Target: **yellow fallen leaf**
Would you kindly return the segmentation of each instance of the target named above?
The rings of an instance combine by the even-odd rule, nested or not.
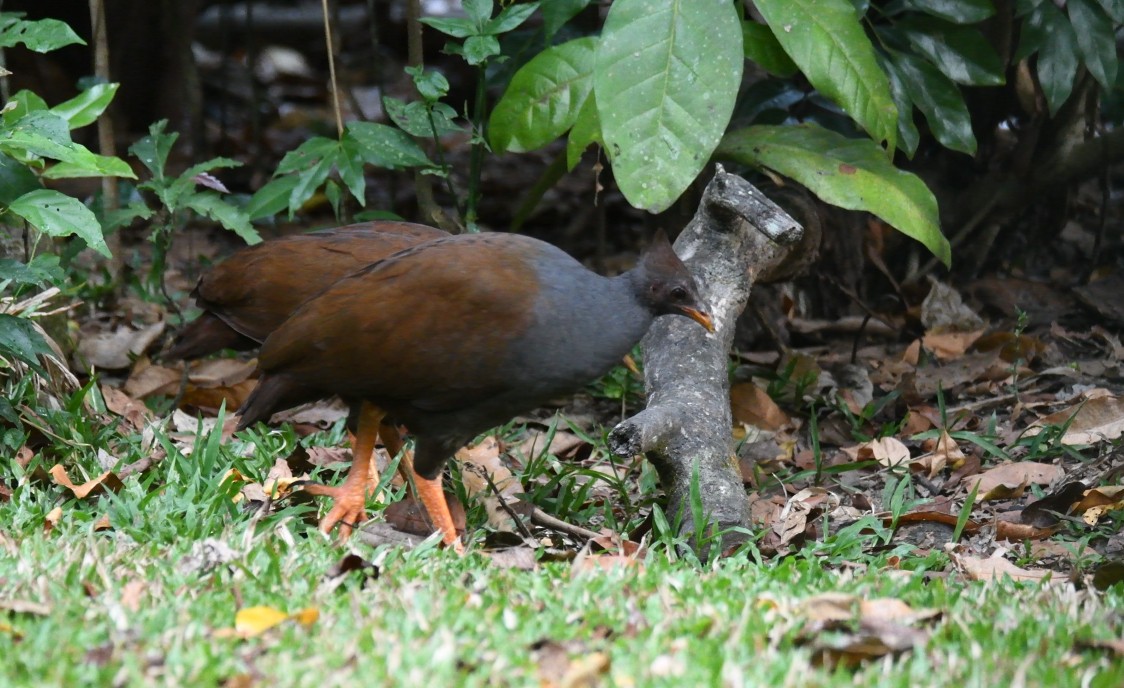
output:
[[[50,533],[61,519],[62,513],[61,507],[56,506],[45,516],[44,523],[44,533]]]
[[[290,615],[290,618],[307,627],[315,623],[319,617],[319,612],[317,608],[312,607],[308,607]]]
[[[274,608],[266,606],[255,606],[242,609],[237,612],[235,620],[235,630],[241,637],[254,637],[283,622],[289,618],[288,614]]]

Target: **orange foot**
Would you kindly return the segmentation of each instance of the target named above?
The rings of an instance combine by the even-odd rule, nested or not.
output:
[[[314,483],[306,485],[304,489],[310,494],[320,496],[327,496],[333,500],[333,505],[329,512],[321,521],[319,527],[322,532],[329,533],[338,523],[340,541],[346,540],[356,526],[366,520],[365,504],[366,494],[362,481],[353,482],[349,480],[339,487],[332,487]]]

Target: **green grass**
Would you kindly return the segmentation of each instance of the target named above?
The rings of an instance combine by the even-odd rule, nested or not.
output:
[[[0,684],[5,686],[172,685],[352,686],[357,685],[453,686],[460,685],[538,686],[563,679],[542,657],[558,642],[574,663],[607,657],[603,686],[728,685],[998,686],[1024,675],[1029,686],[1124,685],[1124,664],[1101,652],[1077,650],[1075,642],[1120,638],[1124,591],[1074,591],[1069,585],[963,583],[940,552],[913,556],[905,546],[871,556],[872,545],[887,538],[874,522],[843,529],[787,558],[760,562],[752,550],[706,566],[675,556],[671,541],[655,542],[639,566],[578,572],[570,562],[544,562],[534,571],[504,569],[478,551],[463,559],[434,548],[373,550],[354,542],[342,548],[319,535],[309,523],[309,506],[289,506],[267,516],[234,505],[220,477],[231,467],[263,474],[270,462],[264,451],[244,458],[242,441],[220,445],[215,434],[200,438],[190,459],[175,452],[148,473],[128,480],[120,493],[79,501],[67,498],[58,486],[25,479],[0,506],[0,609],[31,601],[47,612],[0,612]],[[816,644],[844,641],[851,623],[830,631],[816,630],[802,603],[829,591],[900,599],[915,609],[938,608],[940,618],[915,625],[930,632],[927,641],[894,657],[866,661],[853,669],[818,666]],[[320,618],[309,627],[290,621],[248,640],[224,636],[239,609],[263,604],[288,612],[314,607]],[[98,473],[94,440],[105,441],[104,429],[72,422],[71,464]],[[378,579],[352,573],[333,583],[325,574],[349,549],[378,564]],[[189,562],[202,543],[221,543],[233,558],[206,570]],[[138,437],[115,446],[125,463],[139,457]],[[53,531],[44,534],[44,517],[57,505],[64,515]],[[275,451],[295,438],[272,433],[264,445]],[[94,531],[94,523],[108,515],[112,530]]]

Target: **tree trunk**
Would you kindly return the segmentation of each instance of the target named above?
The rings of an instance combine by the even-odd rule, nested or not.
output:
[[[708,556],[716,544],[721,551],[748,539],[749,507],[733,449],[732,420],[729,399],[728,356],[733,340],[736,320],[746,305],[754,281],[789,254],[789,247],[802,239],[802,227],[749,183],[719,167],[707,187],[695,216],[675,242],[675,249],[696,278],[701,299],[713,318],[716,331],[712,334],[683,318],[658,318],[643,340],[647,408],[619,425],[608,436],[609,449],[619,456],[644,453],[657,469],[668,496],[667,517],[701,557]]]

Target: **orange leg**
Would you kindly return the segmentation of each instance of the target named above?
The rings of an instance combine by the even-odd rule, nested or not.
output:
[[[327,534],[336,524],[340,525],[340,539],[346,539],[355,526],[366,519],[365,504],[373,461],[373,454],[380,424],[385,414],[381,409],[364,402],[360,410],[358,426],[353,445],[353,461],[347,476],[342,485],[335,487],[313,484],[308,485],[303,489],[310,494],[327,496],[333,499],[334,503],[330,511],[321,521],[319,529]]]
[[[389,455],[393,459],[402,451],[404,444],[398,426],[384,418],[379,427],[379,434]],[[411,485],[411,479],[413,475],[413,461],[412,452],[408,451],[401,456],[398,464],[397,471],[407,486]]]
[[[465,553],[464,546],[458,538],[455,528],[442,487],[442,478],[440,474],[431,481],[414,474],[418,494],[433,524],[442,534],[443,541],[447,546],[451,546],[457,553],[462,555]]]

